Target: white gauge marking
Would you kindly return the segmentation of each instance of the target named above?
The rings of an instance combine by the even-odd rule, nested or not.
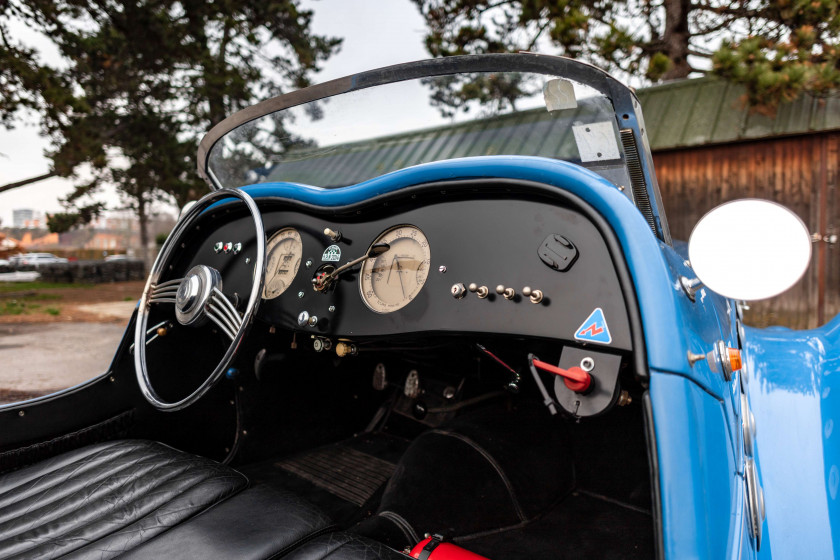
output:
[[[272,299],[278,297],[288,288],[298,271],[302,258],[302,244],[299,232],[293,228],[284,228],[274,234],[268,242],[266,252],[267,256],[265,286],[263,293],[263,299]]]

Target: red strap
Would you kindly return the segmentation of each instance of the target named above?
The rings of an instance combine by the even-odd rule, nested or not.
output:
[[[566,370],[545,362],[534,359],[533,362],[534,366],[540,369],[554,374],[563,377],[564,382],[569,389],[578,392],[586,391],[590,387],[591,381],[591,375],[579,367],[575,366]]]

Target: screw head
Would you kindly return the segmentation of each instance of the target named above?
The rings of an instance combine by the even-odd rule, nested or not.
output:
[[[304,291],[299,291],[298,293],[298,297],[301,298],[303,298],[305,294]]]
[[[305,263],[306,268],[311,268],[313,265],[314,264],[312,259],[307,259],[307,260]]]
[[[334,305],[330,305],[328,308],[328,310],[330,313],[335,312],[336,308]]]
[[[439,268],[439,272],[441,273],[445,273],[447,271],[447,267],[445,265],[441,265]]]

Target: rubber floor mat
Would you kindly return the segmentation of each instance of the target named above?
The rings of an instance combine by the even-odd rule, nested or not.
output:
[[[338,497],[359,506],[364,505],[373,495],[391,476],[395,469],[395,464],[345,446],[331,446],[314,450],[276,463],[277,466],[304,479]]]

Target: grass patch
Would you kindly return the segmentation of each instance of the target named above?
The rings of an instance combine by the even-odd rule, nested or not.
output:
[[[60,314],[61,310],[57,308],[52,307],[48,307],[45,311],[49,314],[53,316],[57,316]]]
[[[12,300],[0,302],[0,316],[5,315],[18,315],[25,314],[31,311],[37,310],[42,305],[25,300],[12,299]]]
[[[59,283],[39,282],[0,282],[0,293],[17,292],[21,292],[33,290],[50,289],[59,289],[70,288],[87,289],[94,288],[96,284],[66,283]]]
[[[139,297],[127,296],[122,300],[126,302],[131,301],[135,301],[139,299]]]

